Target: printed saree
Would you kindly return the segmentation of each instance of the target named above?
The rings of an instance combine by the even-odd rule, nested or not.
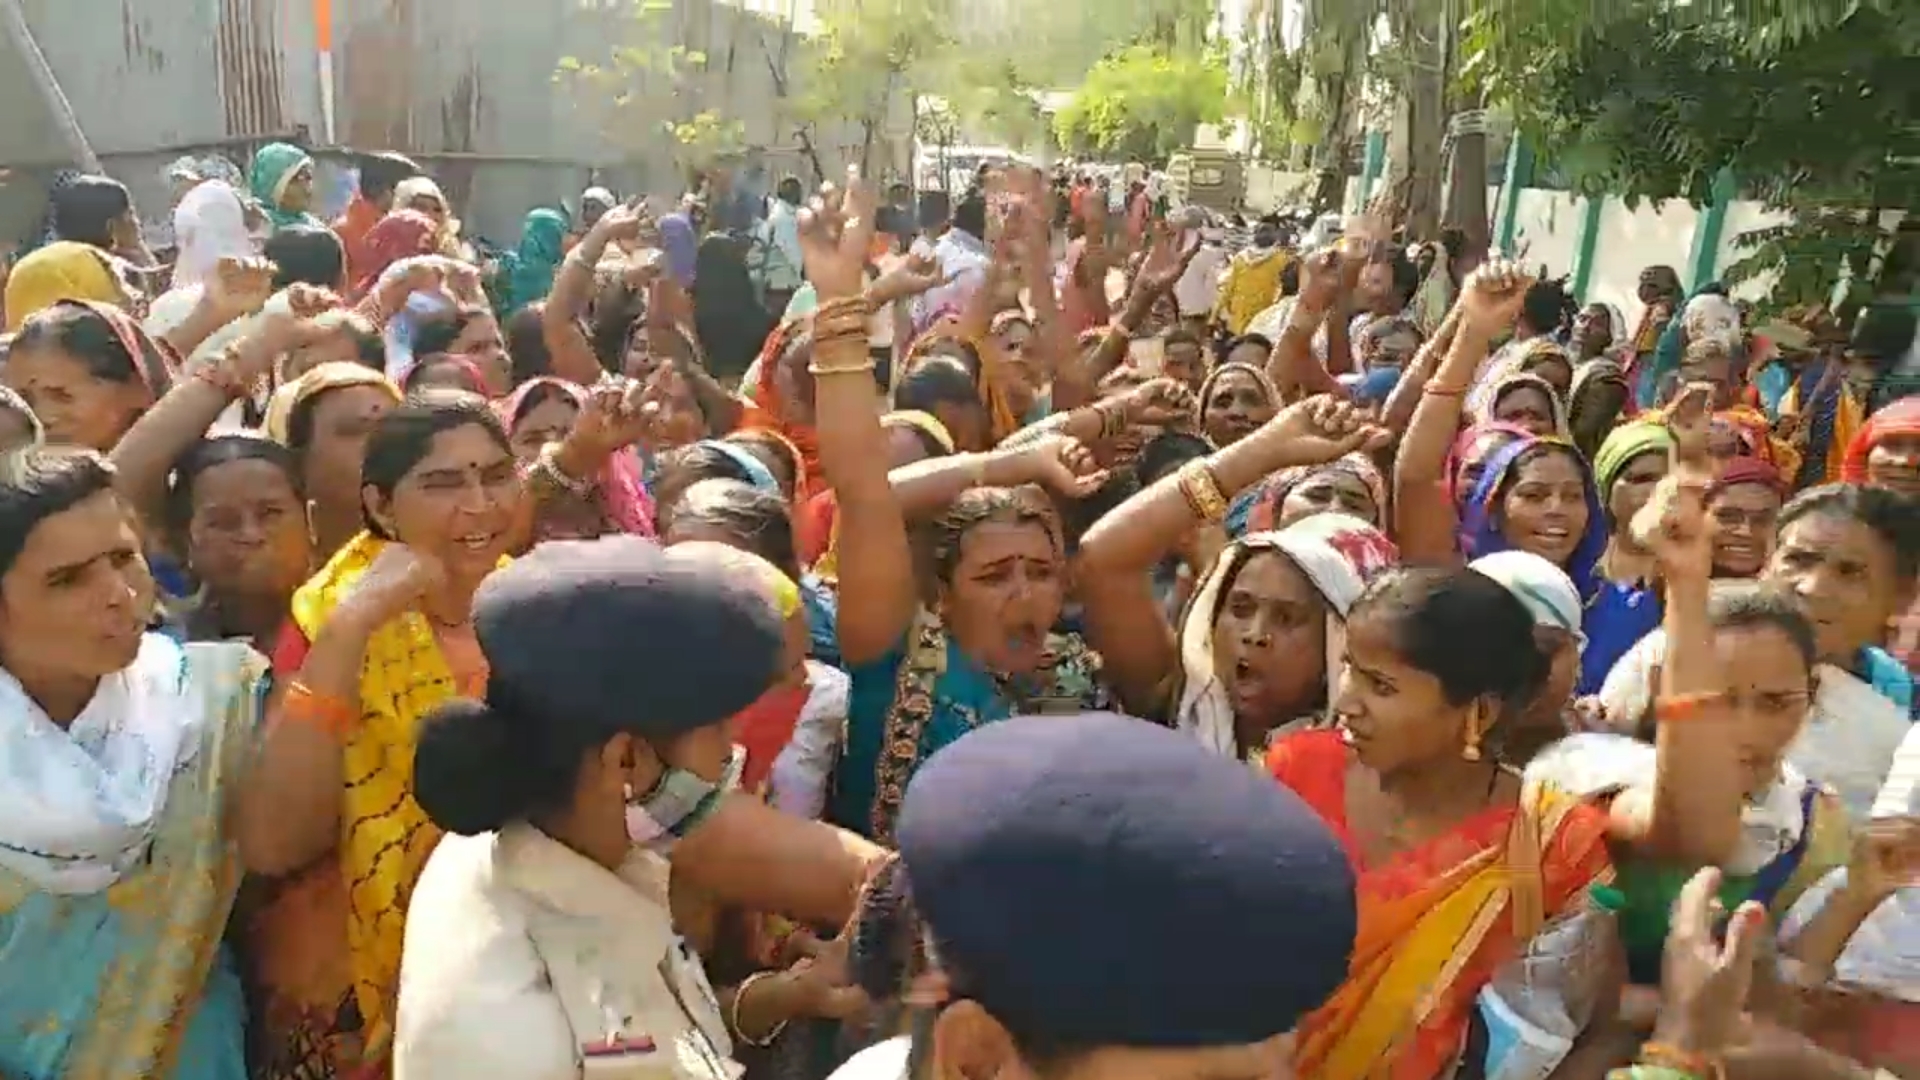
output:
[[[1502,962],[1609,870],[1603,814],[1547,785],[1528,785],[1518,807],[1490,808],[1451,831],[1378,865],[1359,867],[1359,929],[1347,982],[1300,1026],[1295,1066],[1301,1075],[1328,1080],[1430,1080],[1445,1075],[1461,1053],[1473,1013],[1475,997]],[[1267,768],[1327,820],[1358,859],[1345,817],[1346,751],[1335,731],[1309,731],[1281,739],[1269,751]]]
[[[347,945],[357,1003],[366,1025],[365,1044],[369,1058],[383,1058],[390,1049],[406,910],[418,875],[440,835],[411,795],[412,750],[416,726],[429,710],[450,698],[479,688],[460,685],[424,616],[411,611],[383,625],[369,640],[360,685],[361,720],[343,749],[344,793],[338,863],[347,896]],[[348,543],[293,596],[293,621],[310,642],[386,543],[364,532]]]
[[[0,969],[11,973],[0,985],[0,1075],[11,1080],[247,1080],[244,1040],[246,1013],[240,982],[222,940],[241,875],[221,824],[226,788],[242,769],[257,724],[266,671],[264,659],[235,642],[180,646],[185,680],[204,704],[200,749],[173,777],[147,862],[100,893],[57,895],[35,889],[23,878],[0,870]]]

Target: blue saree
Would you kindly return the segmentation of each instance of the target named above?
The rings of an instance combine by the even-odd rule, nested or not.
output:
[[[221,942],[241,874],[220,820],[227,785],[237,776],[254,734],[267,667],[265,660],[241,644],[212,643],[184,646],[186,684],[205,706],[201,745],[171,780],[146,859],[101,892],[78,894],[47,893],[21,875],[0,869],[0,969],[15,976],[0,982],[0,1075],[10,1080],[57,1080],[68,1077],[96,1080],[246,1080],[244,999],[234,964]]]

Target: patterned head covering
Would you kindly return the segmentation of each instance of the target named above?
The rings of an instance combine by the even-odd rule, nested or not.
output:
[[[1518,550],[1508,550],[1484,556],[1471,562],[1468,568],[1493,579],[1520,600],[1534,618],[1536,625],[1551,627],[1571,634],[1580,649],[1585,647],[1585,636],[1582,631],[1583,605],[1579,594],[1572,581],[1562,569],[1538,555]]]
[[[1308,478],[1324,472],[1338,472],[1354,476],[1364,484],[1378,511],[1384,515],[1387,505],[1388,496],[1385,478],[1371,457],[1364,453],[1356,451],[1334,461],[1314,466],[1294,466],[1275,471],[1255,487],[1246,525],[1248,532],[1260,532],[1276,529],[1282,506],[1289,494]]]
[[[1176,724],[1212,750],[1232,758],[1236,751],[1234,719],[1226,688],[1219,682],[1214,665],[1215,622],[1228,587],[1253,553],[1278,551],[1300,569],[1327,603],[1327,677],[1337,670],[1344,652],[1344,618],[1371,578],[1398,562],[1398,550],[1380,529],[1351,516],[1330,512],[1307,517],[1282,530],[1252,533],[1225,548],[1199,582],[1181,618],[1178,635],[1182,676]]]
[[[650,537],[654,535],[654,506],[642,484],[638,459],[633,453],[617,452],[611,455],[594,483],[607,519],[621,532]],[[496,412],[510,434],[525,417],[530,397],[539,387],[549,387],[565,396],[578,409],[584,409],[587,403],[586,391],[575,384],[555,377],[537,377],[524,383],[496,405]]]
[[[419,212],[410,210],[396,210],[385,217],[367,233],[363,243],[368,255],[366,264],[367,272],[355,286],[355,298],[362,298],[372,291],[385,271],[404,258],[433,254],[437,251],[436,226],[432,219]]]
[[[381,372],[353,362],[335,361],[317,365],[294,380],[281,386],[270,399],[262,428],[268,439],[289,446],[291,416],[301,403],[328,391],[356,386],[369,386],[385,390],[397,404],[402,398],[399,388]]]

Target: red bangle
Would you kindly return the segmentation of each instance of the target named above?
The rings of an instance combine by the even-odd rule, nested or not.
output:
[[[1695,719],[1711,705],[1719,703],[1728,695],[1723,691],[1701,691],[1659,697],[1654,703],[1653,717],[1656,722],[1683,721]]]
[[[289,720],[308,724],[332,735],[343,743],[349,738],[358,719],[357,709],[341,699],[316,692],[300,681],[296,680],[289,684],[282,702],[283,715]]]

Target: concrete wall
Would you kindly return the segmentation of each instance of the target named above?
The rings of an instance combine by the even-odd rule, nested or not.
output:
[[[29,26],[106,171],[128,184],[149,217],[166,212],[165,166],[184,153],[222,150],[241,163],[265,140],[301,137],[311,146],[325,146],[316,11],[330,11],[336,143],[342,147],[403,150],[429,166],[474,232],[510,240],[527,208],[575,196],[594,178],[627,190],[679,193],[667,136],[615,146],[552,76],[561,56],[604,57],[609,39],[607,12],[572,0],[20,0]],[[659,23],[663,39],[708,54],[708,65],[687,96],[745,124],[748,142],[767,148],[770,170],[810,174],[779,101],[767,58],[780,56],[785,31],[773,21],[714,0],[677,0]],[[0,160],[14,175],[0,191],[0,237],[24,236],[43,211],[45,178],[74,160],[30,78],[14,41],[0,43]],[[910,109],[903,98],[874,159],[881,173],[909,168]],[[831,176],[860,148],[857,130],[823,132],[818,149]],[[322,192],[343,190],[344,180],[322,154]]]

